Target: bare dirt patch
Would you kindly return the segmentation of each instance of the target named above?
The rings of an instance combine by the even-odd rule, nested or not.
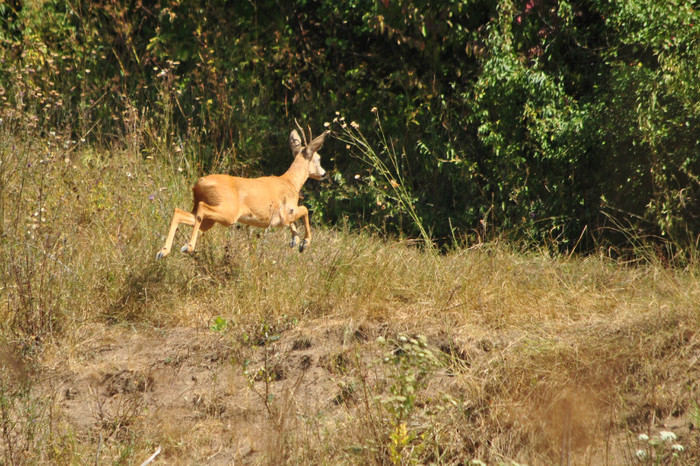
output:
[[[627,464],[635,461],[634,452],[645,445],[636,440],[639,432],[673,431],[687,450],[685,459],[693,458],[698,443],[696,421],[689,412],[678,409],[645,408],[642,400],[617,403],[618,372],[633,371],[625,361],[576,366],[583,353],[596,359],[595,342],[576,348],[518,328],[485,335],[471,327],[424,327],[426,347],[401,346],[414,337],[385,322],[322,319],[310,320],[248,334],[232,325],[223,330],[201,327],[154,328],[145,326],[94,325],[69,354],[56,353],[43,359],[41,390],[53,394],[63,425],[77,440],[80,458],[120,459],[128,446],[128,457],[143,462],[159,445],[163,449],[158,459],[169,464],[279,464],[288,461],[317,462],[325,457],[341,463],[401,461],[418,444],[426,455],[499,461],[498,455],[488,456],[495,446],[515,452],[519,462],[538,464],[544,457],[575,463]],[[424,366],[423,351],[432,352],[440,362],[436,366]],[[667,448],[657,459],[669,459],[672,451]],[[651,417],[642,421],[634,420],[648,412]],[[693,365],[689,377],[697,377],[697,368]],[[534,445],[538,455],[527,452]],[[554,372],[568,371],[565,377]]]
[[[66,421],[80,438],[92,439],[102,449],[114,438],[122,441],[125,436],[138,435],[149,444],[164,446],[163,457],[176,462],[205,461],[210,464],[229,464],[240,461],[269,462],[280,453],[280,436],[292,418],[301,414],[337,409],[344,398],[338,382],[349,369],[350,359],[346,354],[350,345],[367,341],[366,328],[349,331],[338,324],[324,324],[322,328],[292,329],[273,344],[240,349],[231,335],[196,328],[146,329],[94,328],[91,336],[76,346],[72,356],[46,363],[54,366],[47,383],[58,396]],[[151,453],[144,451],[144,459]]]

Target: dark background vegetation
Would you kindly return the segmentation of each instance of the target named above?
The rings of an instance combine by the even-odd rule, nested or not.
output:
[[[501,2],[481,0],[350,0],[243,1],[165,0],[159,1],[7,0],[0,4],[0,114],[4,128],[41,135],[58,134],[67,148],[83,144],[126,145],[148,156],[181,157],[202,172],[218,171],[247,176],[283,172],[290,159],[285,139],[296,118],[320,133],[324,122],[333,122],[332,130],[354,121],[378,151],[392,149],[399,155],[401,174],[419,217],[435,239],[445,244],[503,235],[565,250],[589,250],[602,244],[625,248],[646,236],[670,245],[674,254],[697,245],[700,228],[700,88],[700,30],[696,2],[684,0],[506,0]],[[324,147],[324,165],[333,172],[330,184],[307,186],[307,203],[313,208],[315,221],[373,227],[383,233],[417,236],[415,225],[392,199],[386,182],[342,143],[334,139]],[[386,141],[376,132],[381,123]]]

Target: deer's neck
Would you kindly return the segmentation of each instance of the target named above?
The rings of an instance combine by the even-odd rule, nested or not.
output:
[[[281,176],[292,184],[297,192],[300,191],[309,176],[309,162],[304,158],[302,154],[299,154],[294,160],[289,169]]]

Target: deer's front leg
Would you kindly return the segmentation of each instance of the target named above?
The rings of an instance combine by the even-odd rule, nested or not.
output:
[[[308,209],[304,206],[299,206],[296,210],[296,214],[294,220],[290,226],[290,230],[291,228],[294,236],[295,233],[298,241],[298,234],[294,225],[294,222],[301,218],[303,219],[305,229],[305,233],[304,238],[299,245],[299,252],[303,252],[307,248],[311,241],[312,236],[310,226]]]
[[[299,235],[295,223],[290,223],[289,228],[291,232],[292,237],[291,238],[290,245],[289,243],[290,248],[293,248],[298,245],[299,241]]]

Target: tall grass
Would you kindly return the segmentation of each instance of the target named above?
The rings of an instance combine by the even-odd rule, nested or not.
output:
[[[399,211],[407,215],[415,228],[419,233],[427,250],[434,252],[434,243],[415,207],[416,198],[413,194],[405,175],[405,169],[402,164],[394,146],[387,138],[381,123],[378,110],[374,107],[372,110],[376,117],[376,127],[377,138],[380,143],[380,148],[375,148],[367,140],[359,126],[356,122],[346,122],[344,116],[337,116],[333,121],[339,128],[336,137],[372,170],[377,172],[385,183],[380,183],[377,188],[386,196],[394,201]],[[401,154],[404,159],[405,154]]]
[[[340,227],[315,225],[315,242],[304,255],[286,247],[288,232],[216,227],[203,236],[196,255],[175,254],[155,263],[173,207],[189,208],[192,173],[179,159],[150,151],[146,157],[130,148],[98,148],[49,139],[4,134],[0,142],[0,243],[0,359],[0,420],[6,436],[0,439],[0,458],[7,464],[95,461],[136,462],[162,444],[167,462],[205,462],[213,453],[212,438],[233,445],[251,437],[248,430],[225,427],[242,424],[263,432],[247,458],[253,462],[387,464],[484,462],[630,464],[639,461],[636,451],[645,448],[661,463],[693,464],[700,456],[695,427],[700,379],[700,277],[696,263],[675,269],[662,262],[621,263],[605,255],[553,256],[498,242],[442,254]],[[168,342],[188,327],[197,330],[181,345],[194,354],[201,345],[213,354],[196,371],[197,378],[212,372],[212,390],[182,405],[152,403],[146,391],[127,392],[112,406],[99,392],[77,393],[59,391],[63,378],[93,380],[92,370],[83,353],[89,348],[109,348],[124,338],[149,347],[151,341]],[[397,165],[375,163],[403,207],[410,212],[411,197]],[[652,438],[671,428],[683,452],[664,444],[657,450],[638,444],[639,433]],[[69,416],[68,399],[83,395],[94,422],[85,427]],[[184,367],[168,359],[140,364],[177,373]],[[136,344],[128,353],[136,361],[140,352]],[[175,242],[187,241],[185,227]],[[244,459],[231,452],[230,461]]]

